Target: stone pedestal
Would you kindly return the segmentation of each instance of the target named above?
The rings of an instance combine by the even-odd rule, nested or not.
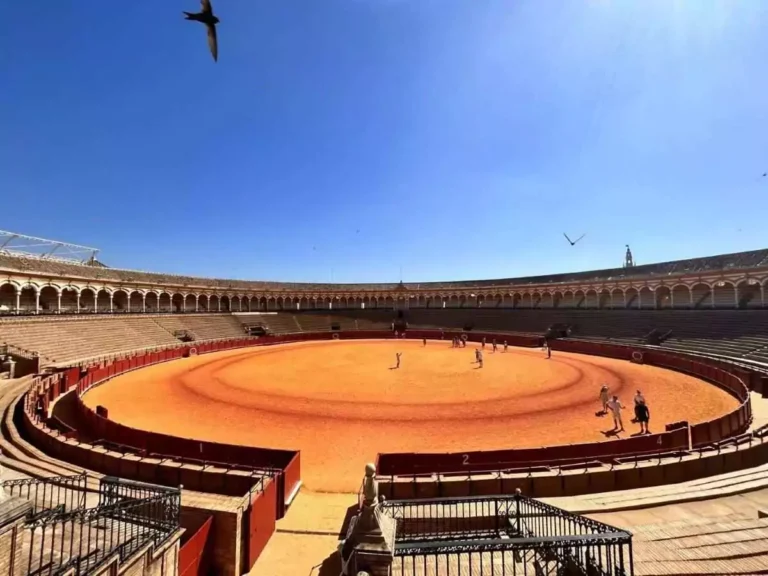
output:
[[[375,466],[368,463],[362,489],[363,501],[359,514],[352,519],[348,530],[347,537],[341,544],[342,568],[344,576],[390,576],[394,555],[396,524],[395,520],[383,512],[379,503],[378,486],[375,475]]]
[[[345,574],[354,575],[364,572],[372,576],[389,576],[394,556],[395,533],[396,525],[394,519],[382,513],[378,505],[364,506],[352,526],[347,542],[349,546],[345,546],[349,552],[349,557],[343,559],[346,570]]]

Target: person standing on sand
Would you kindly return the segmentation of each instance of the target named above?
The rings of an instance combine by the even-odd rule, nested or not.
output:
[[[396,355],[396,369],[399,369],[400,367],[401,361],[401,357],[402,353],[401,352],[397,352]]]
[[[608,388],[608,384],[603,384],[600,390],[600,403],[603,407],[603,409],[600,413],[601,416],[605,416],[608,412],[608,402],[611,398],[611,394]]]
[[[640,424],[640,434],[646,434],[650,433],[648,428],[649,416],[649,410],[644,397],[639,389],[634,399],[635,404],[634,409],[635,417],[635,421]]]
[[[621,411],[624,407],[619,400],[618,396],[614,395],[612,399],[608,402],[607,407],[611,410],[613,418],[614,424],[614,430],[620,432],[624,431],[623,423],[621,416]]]

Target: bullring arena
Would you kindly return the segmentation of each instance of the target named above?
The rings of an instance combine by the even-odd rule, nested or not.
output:
[[[0,574],[325,574],[768,574],[768,408],[768,314],[765,310],[768,250],[640,266],[529,278],[412,284],[289,284],[194,278],[108,268],[96,262],[32,257],[7,250],[0,254],[0,322],[3,494],[0,504]],[[623,403],[624,431],[614,431],[611,415],[599,415],[602,384]],[[634,397],[640,389],[651,414],[648,434],[632,421]],[[482,368],[474,355],[483,348]]]
[[[549,360],[539,349],[512,348],[507,352],[487,353],[482,370],[473,361],[476,342],[468,348],[454,349],[449,341],[430,340],[425,347],[421,341],[336,340],[221,352],[158,365],[123,375],[85,394],[84,403],[92,409],[105,405],[112,420],[135,428],[212,441],[302,451],[302,484],[311,491],[353,493],[359,488],[361,464],[373,460],[377,452],[420,452],[427,446],[433,452],[462,452],[596,442],[612,437],[612,417],[594,415],[601,410],[597,392],[604,383],[628,403],[639,387],[653,403],[653,419],[661,424],[680,421],[704,422],[732,411],[739,403],[725,392],[698,379],[672,371],[605,358],[559,353]],[[626,412],[626,436],[639,433]],[[393,369],[397,351],[404,353],[401,369]]]

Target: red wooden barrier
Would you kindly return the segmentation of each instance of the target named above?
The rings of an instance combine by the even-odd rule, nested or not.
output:
[[[276,521],[275,513],[277,501],[277,487],[274,482],[270,482],[264,491],[259,494],[253,494],[250,509],[247,513],[248,555],[247,567],[250,571],[269,540],[275,529]]]
[[[183,539],[186,540],[181,546],[179,554],[179,576],[206,576],[210,569],[210,561],[205,555],[210,531],[213,520],[213,516],[209,516],[188,538],[184,538],[188,535],[185,533]]]

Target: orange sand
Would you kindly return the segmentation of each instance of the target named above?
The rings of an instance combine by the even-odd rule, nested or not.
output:
[[[124,375],[87,393],[84,399],[88,406],[105,405],[112,419],[137,428],[212,441],[301,450],[302,474],[306,489],[330,492],[356,492],[365,462],[373,461],[377,452],[439,451],[466,451],[605,440],[612,423],[609,417],[596,417],[600,384],[607,383],[627,407],[624,418],[626,436],[639,430],[632,422],[632,397],[638,387],[643,391],[651,410],[651,431],[662,430],[665,423],[686,419],[694,423],[720,415],[737,407],[735,398],[705,382],[675,372],[613,359],[555,352],[549,361],[540,350],[512,348],[506,353],[485,351],[485,368],[476,369],[473,348],[452,349],[449,342],[391,341],[324,341],[227,351],[156,365]],[[393,370],[396,351],[403,351],[401,369]]]

